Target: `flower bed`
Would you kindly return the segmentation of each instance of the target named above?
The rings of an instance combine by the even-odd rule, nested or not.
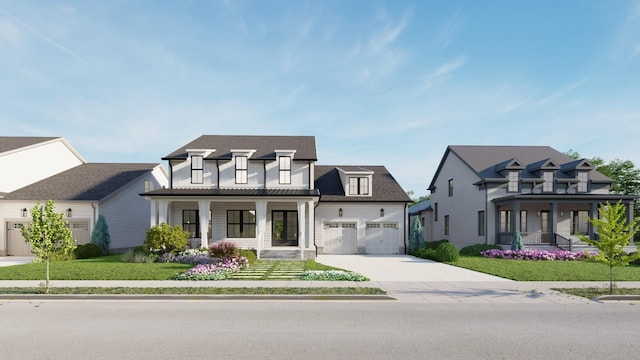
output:
[[[343,271],[339,270],[306,270],[301,277],[302,280],[334,281],[370,281],[367,277],[361,274],[350,272]]]
[[[481,251],[481,256],[489,258],[513,259],[518,260],[534,260],[532,261],[545,260],[572,261],[587,259],[594,254],[583,252],[574,252],[563,250],[556,250],[552,251],[524,249],[520,250],[509,250],[489,249],[491,250]]]
[[[222,280],[228,278],[230,274],[248,266],[248,260],[244,257],[239,257],[235,258],[232,258],[219,261],[209,264],[199,264],[187,271],[175,277],[176,280]]]
[[[160,256],[157,261],[164,263],[178,263],[198,265],[199,264],[210,264],[219,261],[218,259],[211,258],[206,250],[188,249],[177,254],[169,253],[165,253]]]

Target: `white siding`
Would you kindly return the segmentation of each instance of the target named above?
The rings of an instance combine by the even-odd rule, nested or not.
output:
[[[267,182],[266,187],[271,189],[278,188],[305,189],[309,189],[309,163],[305,162],[291,161],[291,184],[279,184],[279,165],[278,161],[266,162],[267,178]]]
[[[189,158],[184,161],[177,161],[175,160],[171,161],[171,169],[173,176],[173,188],[214,188],[218,186],[216,176],[217,178],[216,162],[204,160],[203,163],[203,184],[193,184],[191,181],[191,159]]]
[[[0,192],[10,192],[69,169],[82,164],[83,160],[76,155],[61,139],[50,142],[8,153],[0,156],[0,169],[5,173],[11,173],[12,176],[0,176]]]
[[[247,184],[236,184],[235,179],[235,160],[219,163],[220,171],[219,187],[229,189],[256,188],[264,188],[264,161],[253,161],[249,157],[247,167]]]

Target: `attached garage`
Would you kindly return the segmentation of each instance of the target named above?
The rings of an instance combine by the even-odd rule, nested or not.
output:
[[[9,222],[6,224],[7,234],[6,238],[7,240],[7,255],[12,256],[31,256],[31,244],[27,243],[24,239],[21,232],[21,228],[29,224],[26,222]]]
[[[324,244],[325,242],[324,252],[328,254],[357,254],[357,232],[356,223],[326,223],[324,227]]]
[[[374,254],[378,255],[383,254],[397,254],[399,251],[398,239],[399,239],[398,223],[366,223],[365,240],[365,248],[367,254]]]

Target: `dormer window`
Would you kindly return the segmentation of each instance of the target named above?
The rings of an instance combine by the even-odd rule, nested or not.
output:
[[[191,155],[191,184],[203,184],[203,175],[204,171],[203,164],[203,155]]]
[[[369,195],[370,188],[369,185],[369,177],[349,177],[349,195]]]
[[[554,181],[554,173],[551,171],[544,171],[543,174],[543,180],[542,191],[545,192],[553,192],[554,190],[553,179]]]
[[[584,171],[581,171],[577,173],[578,184],[577,182],[577,191],[580,192],[587,192],[588,190],[588,172]]]
[[[235,156],[235,180],[236,184],[248,184],[248,156]]]
[[[291,184],[291,157],[289,156],[280,156],[279,159],[279,183],[282,184]]]
[[[518,171],[509,171],[508,174],[508,184],[507,191],[510,192],[518,192],[519,190],[519,175]]]

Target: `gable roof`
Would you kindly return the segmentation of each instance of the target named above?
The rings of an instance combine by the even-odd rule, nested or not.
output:
[[[428,199],[430,200],[425,200],[414,205],[410,207],[409,206],[408,213],[410,215],[414,215],[418,214],[423,211],[433,211],[432,204],[432,200]]]
[[[187,149],[214,149],[216,150],[205,158],[210,159],[230,160],[232,157],[231,149],[247,149],[256,150],[251,159],[268,160],[276,160],[276,149],[296,150],[294,160],[300,160],[317,161],[315,137],[311,136],[256,136],[234,135],[203,135],[162,158],[164,160],[182,160],[187,159],[188,155]]]
[[[576,162],[573,158],[548,146],[484,146],[452,145],[448,146],[429,187],[430,190],[435,187],[435,181],[439,174],[446,158],[450,153],[454,153],[471,169],[483,180],[496,179],[501,179],[505,177],[497,172],[497,165],[510,161],[515,158],[526,167],[521,174],[522,179],[531,178],[539,178],[539,176],[533,174],[528,170],[532,164],[531,170],[544,164],[552,163],[562,169],[564,164]],[[589,178],[595,182],[611,182],[611,179],[591,168],[589,174]],[[570,176],[559,174],[558,178]]]
[[[320,191],[320,201],[345,202],[411,202],[410,198],[384,166],[336,166],[316,165],[314,170],[315,176],[315,188]],[[348,171],[360,171],[364,170],[373,171],[372,180],[372,196],[345,196],[344,188],[341,181],[338,168]]]
[[[10,151],[53,140],[55,139],[59,139],[59,137],[32,137],[10,136],[0,136],[0,154]]]
[[[90,163],[83,164],[12,192],[5,195],[3,200],[59,200],[98,201],[103,199],[159,165],[160,164],[142,163]]]

